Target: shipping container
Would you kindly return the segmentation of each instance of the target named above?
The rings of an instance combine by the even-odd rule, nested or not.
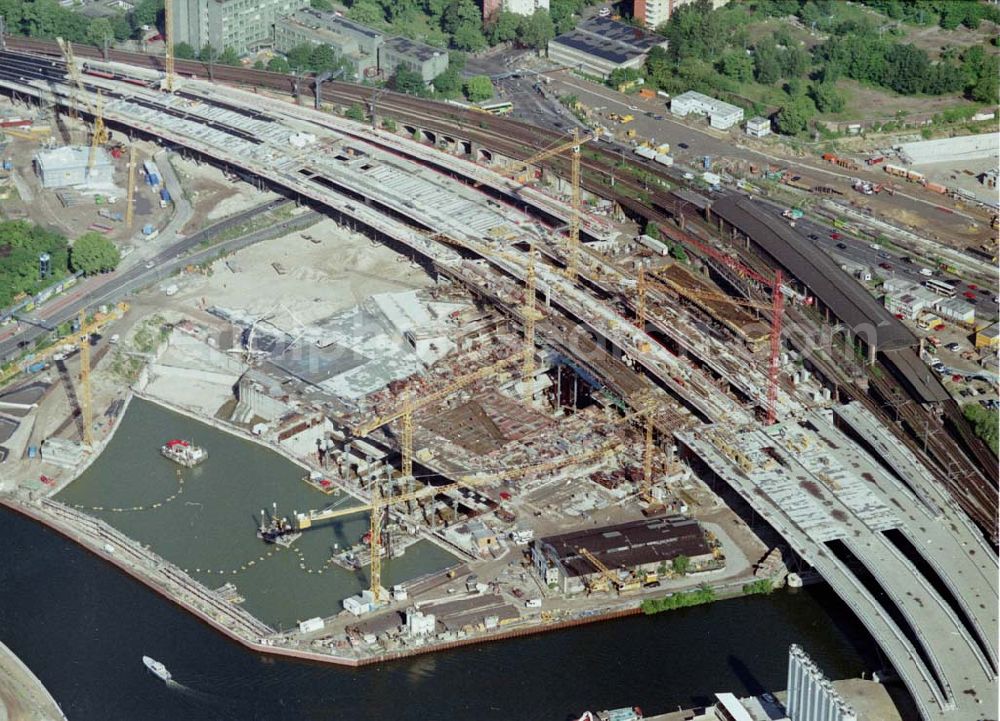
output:
[[[824,161],[834,162],[837,160],[837,156],[832,153],[825,153],[821,156]]]
[[[907,177],[907,169],[902,167],[888,164],[883,166],[885,172],[891,175],[902,177]]]
[[[43,362],[37,362],[32,364],[27,367],[27,372],[32,373],[36,373],[41,371],[46,368],[46,364]]]
[[[929,182],[924,185],[929,190],[940,194],[944,194],[947,192],[947,188],[941,184],[932,182]]]
[[[645,99],[652,99],[656,97],[656,92],[650,89],[643,88],[639,92],[639,96]]]

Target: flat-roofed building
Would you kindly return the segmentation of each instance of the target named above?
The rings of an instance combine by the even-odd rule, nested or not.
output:
[[[448,51],[402,37],[391,37],[385,41],[379,50],[379,68],[382,75],[387,77],[393,75],[398,67],[402,66],[419,74],[425,83],[429,83],[436,77],[448,69],[449,58]]]
[[[647,572],[654,572],[663,564],[669,564],[679,556],[685,556],[696,566],[713,560],[713,554],[700,524],[695,520],[680,516],[661,516],[598,528],[587,528],[539,539],[531,543],[532,561],[541,578],[555,580],[564,593],[577,593],[596,580],[601,574],[580,550],[584,549],[615,574],[622,570],[640,576]]]
[[[85,185],[111,185],[113,181],[114,167],[108,152],[102,148],[96,148],[94,167],[88,171],[90,146],[63,146],[58,148],[38,152],[34,157],[34,165],[44,188],[55,188]]]
[[[548,41],[548,57],[554,62],[578,68],[588,74],[607,78],[614,69],[641,67],[648,52],[654,47],[667,47],[667,40],[660,36],[609,18],[595,17],[581,23],[573,30]]]
[[[219,52],[228,47],[242,54],[257,47],[270,43],[273,36],[273,29],[279,19],[309,5],[309,0],[174,0],[172,4],[174,19],[174,43],[188,43],[197,51],[208,43]]]
[[[771,123],[770,119],[763,117],[757,116],[747,120],[745,130],[747,135],[751,137],[761,138],[771,134]]]
[[[672,99],[670,106],[671,113],[682,117],[691,114],[695,114],[708,116],[712,127],[719,129],[727,129],[737,124],[743,120],[744,114],[743,109],[695,91],[688,91]]]
[[[385,40],[384,34],[367,26],[354,22],[330,12],[322,12],[311,9],[303,9],[289,15],[274,25],[274,48],[280,52],[287,53],[293,48],[303,44],[316,45],[329,45],[337,56],[347,59],[353,67],[356,80],[378,74],[379,52]]]

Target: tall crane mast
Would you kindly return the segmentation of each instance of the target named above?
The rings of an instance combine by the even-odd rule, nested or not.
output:
[[[438,487],[430,486],[414,491],[392,496],[383,496],[377,479],[372,480],[370,503],[363,505],[298,515],[294,520],[298,529],[306,529],[319,522],[331,520],[365,511],[370,511],[370,552],[371,556],[370,589],[375,603],[381,602],[381,533],[386,509],[390,506],[425,499],[463,487],[471,488],[480,484],[501,479],[512,480],[533,474],[549,472],[570,465],[584,463],[613,454],[621,447],[617,440],[583,453],[564,456],[550,461],[492,472],[463,476],[453,483]]]
[[[575,280],[577,274],[581,212],[580,163],[581,147],[583,143],[598,138],[596,134],[581,137],[578,128],[574,128],[571,134],[571,140],[541,151],[524,160],[518,162],[511,168],[500,173],[508,177],[516,175],[535,163],[568,151],[571,153],[571,210],[569,222],[569,232],[566,248],[566,273],[569,278]]]
[[[535,325],[541,314],[536,307],[536,285],[537,281],[535,269],[535,249],[533,241],[529,246],[529,256],[526,274],[525,301],[522,307],[522,312],[524,319],[524,343],[522,367],[522,381],[524,388],[525,401],[530,403],[533,397],[535,368]]]
[[[127,228],[131,228],[134,221],[134,200],[136,176],[136,144],[134,139],[129,148],[128,169],[128,180],[125,217],[125,223]]]
[[[92,105],[83,98],[85,92],[82,80],[70,42],[57,37],[57,42],[64,57],[67,71],[72,81],[71,98],[70,106],[71,114],[75,112],[82,101],[85,105],[87,110],[93,118],[92,134],[88,159],[88,176],[93,173],[96,161],[97,149],[108,142],[109,134],[105,126],[103,116],[103,98],[98,90],[96,104]]]
[[[164,0],[164,21],[165,67],[165,87],[166,91],[172,93],[174,89],[174,50],[173,46],[174,40],[173,7],[173,0]]]
[[[79,321],[81,334],[80,339],[80,388],[79,399],[83,429],[82,439],[84,444],[92,447],[93,443],[92,426],[93,421],[92,416],[90,376],[90,342],[91,332],[86,323],[86,312],[82,308],[79,313]]]
[[[401,454],[401,474],[406,477],[412,476],[413,437],[413,415],[416,411],[439,402],[464,387],[477,381],[492,377],[523,359],[523,355],[519,354],[506,358],[462,376],[443,388],[414,400],[407,398],[397,410],[355,427],[352,431],[353,435],[358,438],[366,436],[381,427],[398,420],[402,421],[400,438]]]

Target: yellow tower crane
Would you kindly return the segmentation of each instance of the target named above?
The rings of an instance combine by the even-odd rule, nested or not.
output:
[[[367,511],[371,512],[370,525],[370,547],[371,557],[370,590],[376,603],[381,601],[381,529],[386,507],[426,499],[464,487],[472,488],[483,483],[499,480],[512,480],[530,475],[549,472],[570,465],[587,463],[598,458],[610,456],[622,447],[617,440],[580,454],[569,455],[541,463],[489,472],[462,476],[452,483],[442,486],[428,486],[418,490],[393,496],[382,496],[377,480],[373,480],[370,503],[359,506],[299,514],[292,520],[298,530],[308,529],[318,523]]]
[[[134,221],[134,200],[136,176],[136,167],[137,163],[136,154],[136,143],[133,141],[129,148],[128,169],[128,180],[125,217],[125,223],[127,228],[131,228]]]
[[[358,438],[364,437],[381,427],[398,420],[401,421],[400,445],[401,449],[401,472],[404,477],[412,477],[413,435],[413,414],[417,411],[441,401],[462,388],[480,380],[493,377],[524,358],[519,353],[462,376],[443,388],[414,400],[409,398],[405,399],[400,408],[392,412],[355,427],[352,431],[353,435]]]
[[[529,238],[528,260],[525,272],[525,291],[524,302],[519,306],[524,320],[524,339],[522,369],[524,400],[529,403],[533,397],[535,362],[535,329],[537,321],[543,317],[541,312],[537,309],[537,276],[535,262],[536,251],[533,239]],[[465,248],[485,257],[497,257],[506,259],[517,265],[521,264],[521,259],[510,254],[478,242],[460,240],[441,233],[430,236],[432,240]]]
[[[173,4],[172,0],[164,0],[164,21],[165,67],[165,86],[166,91],[172,93],[174,89],[174,50],[173,46],[174,40],[173,9]]]
[[[103,116],[103,98],[98,90],[96,104],[92,105],[85,99],[85,91],[79,69],[70,42],[57,37],[57,42],[64,56],[67,71],[72,81],[70,105],[71,115],[74,116],[81,102],[85,105],[85,109],[93,118],[92,134],[88,159],[88,176],[93,172],[96,161],[97,149],[108,142],[109,134],[105,126]]]
[[[576,279],[577,271],[581,212],[580,163],[581,144],[597,138],[597,134],[580,137],[579,129],[573,128],[571,140],[541,151],[505,170],[499,172],[508,177],[513,177],[537,162],[558,155],[567,151],[571,151],[571,211],[569,221],[569,232],[566,248],[566,275],[572,279]]]
[[[92,423],[92,414],[90,376],[90,345],[91,331],[86,322],[86,313],[84,308],[79,311],[80,339],[80,386],[79,401],[83,426],[83,443],[88,446],[93,446]]]
[[[619,590],[624,585],[617,575],[608,568],[605,564],[586,548],[581,547],[577,549],[577,553],[591,564],[603,578],[607,580],[613,587]]]

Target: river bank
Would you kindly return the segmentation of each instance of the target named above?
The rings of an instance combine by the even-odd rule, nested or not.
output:
[[[45,687],[31,671],[7,646],[0,642],[0,721],[66,721],[65,715]]]
[[[649,714],[702,705],[717,691],[729,690],[740,695],[785,687],[788,644],[801,643],[832,678],[851,678],[881,667],[877,650],[851,612],[824,586],[716,603],[652,616],[638,615],[490,644],[480,644],[355,669],[251,652],[85,549],[30,519],[0,507],[0,532],[6,537],[0,576],[11,593],[0,595],[0,637],[41,679],[72,721],[123,719],[164,721],[299,721],[303,718],[486,721],[562,721],[579,717],[583,710],[639,705]],[[166,663],[178,685],[167,687],[140,663],[144,654]],[[476,688],[474,696],[460,690]]]

